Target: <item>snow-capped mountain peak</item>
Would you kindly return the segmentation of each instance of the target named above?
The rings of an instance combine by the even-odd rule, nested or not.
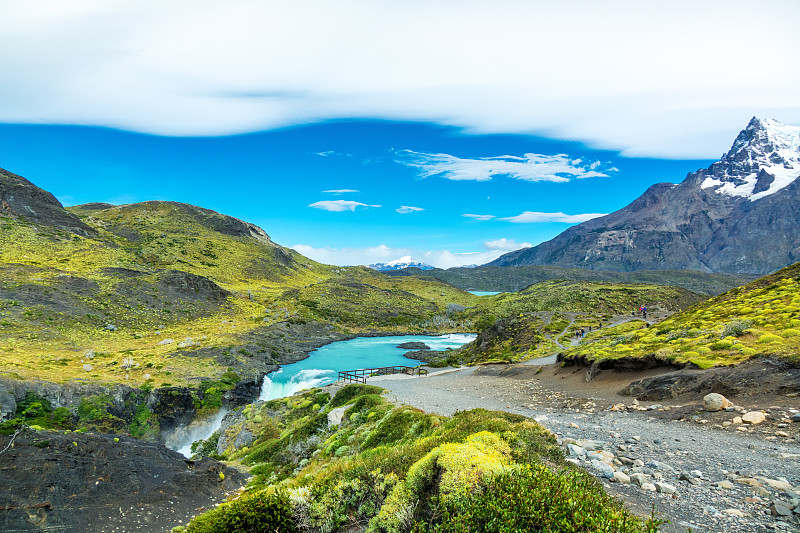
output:
[[[388,271],[401,270],[405,268],[414,267],[420,268],[422,270],[427,270],[435,268],[422,262],[415,262],[411,256],[403,256],[403,257],[384,263],[378,263],[367,265],[370,268],[380,271]]]
[[[800,176],[800,127],[786,125],[776,120],[753,117],[745,129],[738,135],[730,151],[708,169],[710,173],[701,184],[701,189],[714,188],[717,193],[732,196],[745,197],[752,201],[771,195],[787,186]]]

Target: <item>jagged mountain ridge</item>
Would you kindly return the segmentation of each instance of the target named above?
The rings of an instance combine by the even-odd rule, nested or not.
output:
[[[690,269],[711,272],[766,274],[800,260],[800,149],[800,128],[754,117],[738,136],[731,149],[716,163],[688,175],[681,184],[663,183],[655,184],[631,204],[615,212],[569,228],[551,240],[534,247],[508,253],[488,264],[499,266],[544,265],[618,271],[676,269]]]
[[[371,264],[366,266],[371,269],[383,272],[388,271],[396,271],[411,267],[418,268],[421,270],[429,270],[435,268],[427,264],[420,262],[414,261],[411,256],[404,256],[393,261]]]

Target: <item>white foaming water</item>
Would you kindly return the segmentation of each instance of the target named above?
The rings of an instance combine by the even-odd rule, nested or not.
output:
[[[264,376],[261,390],[259,400],[263,401],[290,396],[301,390],[315,387],[335,381],[336,375],[336,371],[328,369],[314,369],[305,369],[292,376],[281,369],[273,373]],[[281,378],[290,377],[285,381]]]
[[[428,336],[416,335],[360,338],[332,343],[311,352],[308,358],[288,365],[264,377],[258,401],[263,401],[290,396],[302,390],[325,385],[332,383],[338,378],[338,371],[399,365],[416,366],[419,362],[408,359],[403,356],[407,349],[398,348],[398,344],[414,341],[423,342],[433,350],[442,350],[459,347],[474,340],[477,335],[471,334],[449,334],[440,336]],[[223,409],[213,417],[177,430],[167,438],[165,444],[168,448],[178,451],[187,457],[191,456],[191,445],[194,441],[207,439],[220,427],[222,419],[228,411]]]
[[[193,421],[190,425],[177,429],[166,439],[165,444],[166,447],[174,450],[188,458],[192,457],[191,446],[195,441],[208,439],[214,432],[220,428],[222,419],[230,411],[223,407],[213,417],[198,421]]]

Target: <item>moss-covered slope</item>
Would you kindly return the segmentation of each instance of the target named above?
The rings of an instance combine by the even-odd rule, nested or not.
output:
[[[428,414],[407,406],[396,406],[386,401],[377,386],[349,385],[330,398],[316,389],[293,397],[245,407],[240,412],[238,428],[253,432],[256,441],[243,448],[227,448],[227,456],[253,466],[254,478],[244,496],[194,519],[187,527],[175,529],[195,533],[220,533],[240,524],[251,525],[249,530],[316,531],[342,532],[357,529],[369,532],[402,533],[413,531],[495,531],[499,523],[508,532],[549,531],[614,531],[621,532],[656,531],[656,523],[640,521],[604,493],[599,482],[565,461],[553,435],[533,421],[519,415],[480,409],[458,413],[450,418]],[[333,410],[343,411],[340,424],[329,427],[328,416]]]
[[[639,326],[633,331],[626,325],[597,332],[587,338],[587,344],[568,351],[565,357],[567,361],[601,362],[615,359],[653,357],[664,362],[691,363],[704,368],[717,365],[731,365],[754,357],[767,356],[778,357],[800,366],[800,263],[799,263],[687,309],[658,324],[648,327]]]

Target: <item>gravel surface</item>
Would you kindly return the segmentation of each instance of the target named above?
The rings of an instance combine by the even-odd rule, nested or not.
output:
[[[591,385],[586,383],[584,398],[560,391],[530,376],[532,370],[515,378],[493,375],[485,366],[433,373],[427,377],[387,376],[369,380],[389,391],[385,394],[391,400],[443,415],[479,407],[521,414],[533,418],[556,434],[575,463],[584,466],[601,480],[607,491],[623,499],[629,508],[641,515],[649,515],[654,506],[658,516],[669,521],[661,530],[669,532],[732,532],[799,531],[800,492],[800,446],[794,437],[782,438],[742,431],[724,431],[704,424],[657,418],[659,406],[639,405],[630,398],[610,397],[607,393],[593,399]],[[604,451],[607,459],[604,464],[590,462],[593,454],[599,459]],[[626,477],[638,477],[644,484],[626,483]],[[609,478],[616,469],[619,473],[613,483]],[[790,513],[783,518],[772,516],[786,511]]]

